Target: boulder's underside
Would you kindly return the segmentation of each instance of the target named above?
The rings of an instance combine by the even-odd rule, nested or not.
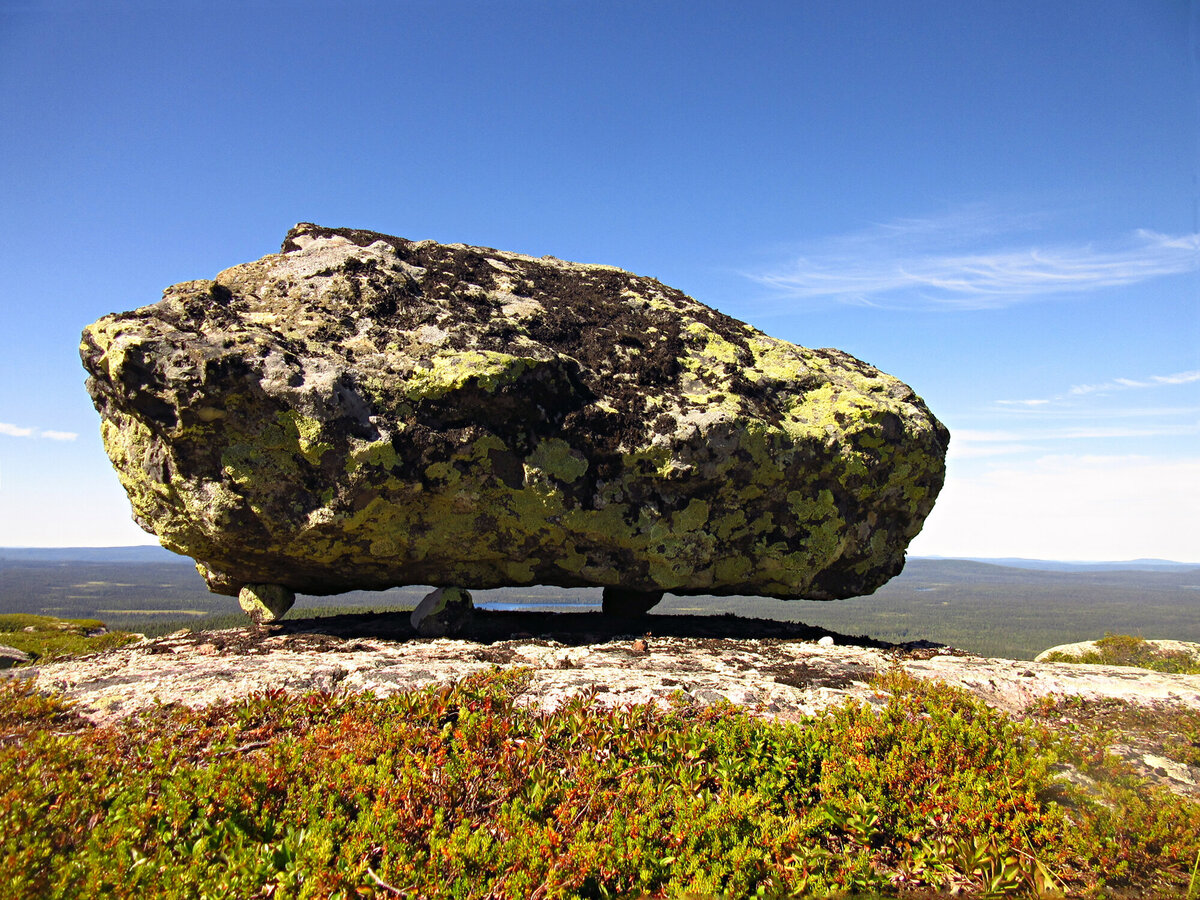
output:
[[[233,595],[246,585],[275,584],[310,595],[418,584],[478,588],[524,585],[603,586],[627,592],[772,596],[823,600],[869,593],[896,574],[942,487],[948,433],[908,386],[840,351],[806,349],[768,336],[649,278],[602,266],[303,224],[290,231],[280,253],[167,289],[160,303],[102,319],[85,329],[81,350],[107,451],[132,502],[135,520],[171,550],[194,557],[213,592]]]

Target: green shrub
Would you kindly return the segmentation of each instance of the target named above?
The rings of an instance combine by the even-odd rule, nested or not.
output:
[[[119,631],[109,631],[102,621],[91,619],[60,619],[55,617],[29,614],[0,614],[0,643],[28,653],[36,661],[45,661],[100,652],[137,640],[138,636]]]
[[[1192,653],[1182,650],[1163,650],[1139,636],[1115,634],[1109,632],[1095,643],[1096,649],[1080,655],[1073,655],[1057,652],[1046,655],[1044,662],[1065,662],[1137,667],[1172,674],[1200,674],[1200,663]]]
[[[61,700],[39,696],[19,682],[0,687],[0,891],[10,897],[557,897],[812,896],[921,887],[986,895],[1097,891],[1106,884],[1132,891],[1183,889],[1199,846],[1200,807],[1150,788],[1110,760],[1090,737],[1059,738],[1042,724],[1015,722],[964,693],[892,673],[879,680],[877,705],[850,703],[792,725],[760,720],[730,706],[603,709],[584,696],[547,715],[519,705],[528,672],[495,673],[392,697],[266,694],[197,711],[163,706],[111,727],[87,727]],[[1097,780],[1103,796],[1092,797],[1059,780],[1054,772],[1067,762]]]

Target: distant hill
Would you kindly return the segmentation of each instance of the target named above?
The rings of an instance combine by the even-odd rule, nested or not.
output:
[[[41,562],[141,563],[180,563],[192,566],[195,562],[188,557],[175,554],[158,545],[110,547],[42,548],[0,548],[0,561]]]
[[[1138,559],[1126,561],[1063,561],[1021,558],[965,558],[928,556],[926,557],[910,557],[910,561],[921,559],[925,560],[952,561],[958,560],[985,563],[993,565],[1033,570],[1075,572],[1118,571],[1176,571],[1180,569],[1200,569],[1200,563],[1188,563],[1157,559]]]

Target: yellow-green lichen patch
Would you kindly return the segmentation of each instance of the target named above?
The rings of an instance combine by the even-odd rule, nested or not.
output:
[[[789,506],[798,520],[805,522],[821,521],[832,517],[836,519],[837,513],[834,497],[831,491],[827,489],[822,489],[814,497],[800,491],[789,492],[786,496]]]
[[[462,388],[471,382],[487,392],[493,392],[502,385],[512,383],[526,371],[545,362],[539,359],[515,356],[494,351],[474,350],[458,352],[438,353],[429,360],[428,365],[415,368],[403,385],[403,394],[412,400],[437,399]]]
[[[435,462],[424,469],[425,478],[432,482],[438,482],[447,486],[453,486],[461,480],[461,474],[451,461]]]
[[[737,508],[732,512],[720,518],[714,525],[713,532],[720,541],[728,542],[745,529],[746,523],[746,517],[743,509]]]
[[[278,485],[296,481],[298,466],[304,465],[300,459],[313,466],[319,463],[321,455],[331,449],[331,445],[318,439],[320,432],[320,423],[292,411],[278,413],[273,423],[265,425],[256,432],[236,431],[226,435],[227,443],[220,456],[222,471],[226,478],[249,495],[263,495],[271,493]]]
[[[732,557],[723,557],[717,560],[714,566],[714,578],[717,584],[726,585],[736,585],[747,579],[753,568],[753,563],[749,558],[742,556],[734,556]]]
[[[623,503],[615,503],[596,510],[586,510],[575,508],[562,512],[560,519],[563,528],[580,538],[582,545],[611,546],[623,541],[637,542],[636,531],[631,534],[631,529],[627,520],[630,510],[628,505]]]
[[[106,452],[117,471],[122,484],[134,505],[134,511],[140,515],[151,514],[159,503],[173,501],[174,495],[170,484],[151,474],[156,468],[161,472],[161,463],[156,467],[154,463],[154,452],[166,453],[154,434],[136,418],[123,416],[101,421],[102,439]]]
[[[694,320],[684,328],[684,332],[701,342],[700,347],[700,353],[705,357],[722,363],[739,364],[743,363],[743,353],[738,346],[734,344],[703,323]],[[685,360],[685,365],[696,364],[695,356],[690,355]]]
[[[398,457],[391,439],[370,442],[354,442],[347,456],[346,472],[351,475],[362,466],[376,466],[388,470],[397,464]]]
[[[572,483],[585,474],[590,463],[566,442],[557,438],[540,441],[528,458],[526,465],[527,471],[544,473],[552,478],[565,483]]]
[[[315,465],[319,464],[321,456],[332,448],[331,444],[321,440],[322,424],[319,420],[305,416],[293,410],[289,410],[278,414],[277,418],[289,437],[294,437],[299,452],[307,461]]]
[[[542,561],[537,559],[522,561],[510,560],[503,560],[501,564],[505,575],[515,583],[519,584],[532,583],[536,577],[536,565]]]
[[[673,521],[674,530],[682,532],[693,532],[698,531],[704,527],[708,520],[710,509],[709,503],[699,499],[692,499],[685,509],[675,514]]]
[[[757,332],[748,338],[748,345],[753,358],[753,365],[747,368],[746,377],[755,381],[769,380],[784,383],[802,383],[812,375],[811,355],[802,348]]]

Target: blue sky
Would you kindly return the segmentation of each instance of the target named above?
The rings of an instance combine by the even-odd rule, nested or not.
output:
[[[102,315],[155,302],[164,287],[273,252],[292,223],[308,221],[611,264],[655,277],[772,334],[808,346],[838,346],[910,382],[954,433],[947,486],[913,553],[1101,560],[1153,556],[1200,562],[1200,5],[1196,2],[694,2],[205,2],[0,0],[0,198],[8,233],[0,248],[0,546],[105,545],[153,541],[129,521],[128,506],[102,451],[76,350],[80,328]]]

